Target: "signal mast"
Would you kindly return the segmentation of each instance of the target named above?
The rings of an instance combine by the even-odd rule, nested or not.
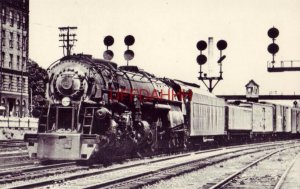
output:
[[[219,81],[223,80],[223,78],[222,73],[223,75],[222,66],[222,62],[226,57],[226,55],[222,55],[222,51],[227,48],[227,42],[224,40],[219,40],[217,43],[217,47],[220,52],[220,56],[218,61],[217,62],[220,68],[219,72],[219,76],[207,76],[207,73],[203,73],[202,68],[202,67],[207,61],[207,57],[201,52],[203,51],[207,48],[207,44],[206,41],[202,40],[197,43],[197,48],[200,52],[200,55],[197,56],[197,63],[199,64],[200,68],[199,75],[198,79],[202,81],[209,91],[210,92],[214,91],[213,90],[219,82]],[[213,81],[217,81],[214,83],[213,85]],[[208,84],[205,82],[208,81]]]

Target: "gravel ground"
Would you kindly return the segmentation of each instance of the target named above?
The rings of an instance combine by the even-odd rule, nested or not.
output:
[[[290,163],[299,152],[300,154],[300,148],[296,148],[296,149],[291,148],[291,149],[280,152],[275,154],[269,158],[253,167],[250,168],[240,175],[230,183],[226,186],[223,188],[235,188],[239,187],[256,188],[274,188],[281,176],[288,167]]]
[[[172,179],[160,181],[160,182],[153,185],[147,186],[143,189],[154,189],[160,188],[164,189],[166,188],[179,189],[186,188],[184,189],[205,188],[209,188],[211,185],[208,183],[216,183],[221,180],[237,171],[245,166],[251,162],[260,158],[266,155],[270,151],[258,152],[260,153],[251,154],[232,159],[221,163],[216,164],[213,166],[207,167],[198,171],[182,175],[183,176],[173,177]],[[290,160],[283,158],[279,155],[274,159],[282,163],[284,162],[288,163]],[[255,173],[261,173],[260,169],[256,169],[251,176],[251,178],[255,178]],[[269,162],[269,170],[262,171],[273,176],[273,174],[270,174],[270,169],[273,169],[273,164],[271,167]],[[288,151],[287,150],[286,154],[290,154],[290,156],[294,156],[294,153],[291,152],[296,150],[292,149]],[[263,182],[266,176],[260,175],[259,179]],[[249,178],[249,184],[254,181]]]

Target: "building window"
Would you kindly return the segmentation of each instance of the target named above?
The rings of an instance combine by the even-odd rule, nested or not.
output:
[[[20,56],[17,56],[17,68],[19,71],[20,67]]]
[[[16,82],[17,86],[17,92],[19,92],[21,87],[20,80],[19,76],[18,78],[17,76],[17,84]]]
[[[25,52],[27,47],[27,43],[26,39],[27,39],[25,35],[23,37],[23,46],[22,48]]]
[[[14,25],[14,16],[12,11],[9,12],[10,26],[13,27]]]
[[[25,78],[22,78],[21,88],[23,89],[20,89],[24,91],[23,88],[24,90],[25,82]]]
[[[2,8],[2,21],[4,25],[6,22],[6,9],[4,8]]]
[[[26,64],[26,58],[24,56],[22,59],[22,69],[23,71],[26,65],[25,62]]]
[[[4,29],[3,28],[1,35],[2,46],[5,46],[6,33]]]
[[[16,21],[17,19],[17,28],[20,29],[21,25],[20,14],[18,12],[17,16]]]
[[[4,64],[5,56],[5,52],[2,52],[1,57],[1,65],[3,68]]]
[[[25,28],[26,25],[26,20],[25,16],[23,16],[22,21],[22,27],[25,31],[26,27]]]
[[[2,73],[1,78],[1,84],[0,82],[1,86],[1,89],[4,89],[4,83],[5,77]]]
[[[20,34],[17,34],[17,49],[20,50]]]
[[[9,76],[9,78],[8,89],[11,90],[12,88],[12,76]]]
[[[10,32],[10,33],[9,37],[10,35],[9,42],[9,47],[12,48],[13,48],[13,32]]]
[[[10,54],[9,68],[12,68],[13,62],[13,54]]]

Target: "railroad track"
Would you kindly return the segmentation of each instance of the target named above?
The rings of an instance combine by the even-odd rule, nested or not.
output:
[[[33,165],[29,167],[11,170],[4,171],[0,172],[0,188],[4,187],[5,188],[8,183],[11,183],[16,182],[22,180],[28,180],[43,177],[47,177],[52,175],[59,174],[65,172],[70,172],[75,171],[80,169],[80,170],[84,169],[83,167],[79,166],[77,166],[75,162],[68,162],[64,163],[60,163],[49,165]],[[84,168],[88,169],[88,166]]]
[[[0,165],[0,170],[1,170],[0,172],[2,172],[13,169],[17,169],[28,166],[32,166],[36,164],[36,161],[34,160],[29,160],[27,161],[19,162],[15,163],[11,163],[5,164]]]
[[[294,164],[297,159],[299,155],[299,153],[296,157],[295,155],[295,158],[294,158],[281,176],[277,183],[276,184],[274,188],[275,189],[280,189],[282,186],[286,178]]]
[[[208,166],[230,159],[268,149],[270,150],[279,147],[277,146],[294,145],[296,142],[276,142],[278,143],[255,145],[239,147],[236,146],[227,148],[210,150],[193,153],[184,154],[153,160],[142,161],[131,164],[117,166],[108,168],[92,169],[86,172],[75,173],[59,176],[55,178],[51,178],[30,182],[32,183],[21,183],[8,188],[30,188],[46,186],[57,183],[54,187],[62,187],[66,186],[70,187],[89,188],[115,187],[119,188],[126,187],[140,187],[147,184],[157,182],[158,180],[165,179],[202,168]]]
[[[26,145],[26,143],[22,140],[4,140],[6,141],[3,140],[1,141],[0,142],[0,147],[3,146],[7,146],[8,144],[8,146],[13,144],[14,145]]]
[[[29,161],[30,159],[28,155],[28,152],[25,150],[20,150],[16,151],[2,152],[0,154],[0,164],[3,165],[17,162],[24,161]]]
[[[263,176],[262,180],[263,180],[263,185],[260,185],[262,181],[256,181],[255,179],[261,179],[253,177],[253,173],[248,169],[253,169],[256,165],[256,169],[252,171],[253,172],[257,172],[257,170],[264,171],[264,167],[260,168],[259,166],[262,162],[267,161],[271,158],[276,154],[281,153],[288,150],[291,150],[291,147],[287,147],[275,151],[256,160],[248,164],[244,167],[232,174],[220,181],[210,186],[209,189],[230,188],[254,188],[252,187],[261,188],[270,188],[279,189],[283,181],[289,170],[292,166],[294,162],[294,161],[290,164],[282,175],[280,179],[276,180],[277,178],[277,174],[267,177]],[[269,166],[274,166],[274,164],[270,163],[269,162]],[[247,180],[252,180],[250,181],[252,182],[247,184]],[[246,175],[248,175],[243,177],[242,174]],[[296,147],[300,147],[298,146],[293,146]],[[283,160],[277,159],[281,161]]]
[[[18,147],[12,146],[14,147],[4,148],[0,148],[0,154],[3,152],[9,152],[22,150],[26,150],[27,152],[27,147],[26,146]]]
[[[27,148],[26,143],[23,141],[15,140],[11,140],[13,141],[0,141],[0,153],[3,152],[13,151],[20,150],[26,150]]]

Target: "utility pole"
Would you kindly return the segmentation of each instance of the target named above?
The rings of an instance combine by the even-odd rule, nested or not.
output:
[[[58,40],[63,42],[63,45],[59,47],[63,47],[63,52],[64,56],[66,55],[67,56],[71,55],[71,49],[72,49],[74,45],[77,40],[76,38],[75,40],[76,34],[71,32],[73,31],[71,30],[76,30],[77,28],[78,27],[73,27],[67,26],[69,27],[59,27],[58,29],[60,30],[61,34],[59,34],[59,37],[62,39]],[[66,54],[65,54],[65,50],[66,50]]]
[[[0,108],[2,105],[2,92],[4,88],[4,82],[3,78],[2,68],[4,65],[4,60],[2,56],[2,48],[3,44],[5,42],[5,38],[4,37],[5,33],[3,33],[3,23],[5,18],[6,20],[6,16],[1,12],[0,16],[1,22],[1,35],[0,54],[1,52],[0,57]],[[3,1],[1,1],[1,8],[3,8]],[[6,104],[3,104],[3,108],[5,105]],[[3,43],[3,41],[3,39],[4,41]]]

